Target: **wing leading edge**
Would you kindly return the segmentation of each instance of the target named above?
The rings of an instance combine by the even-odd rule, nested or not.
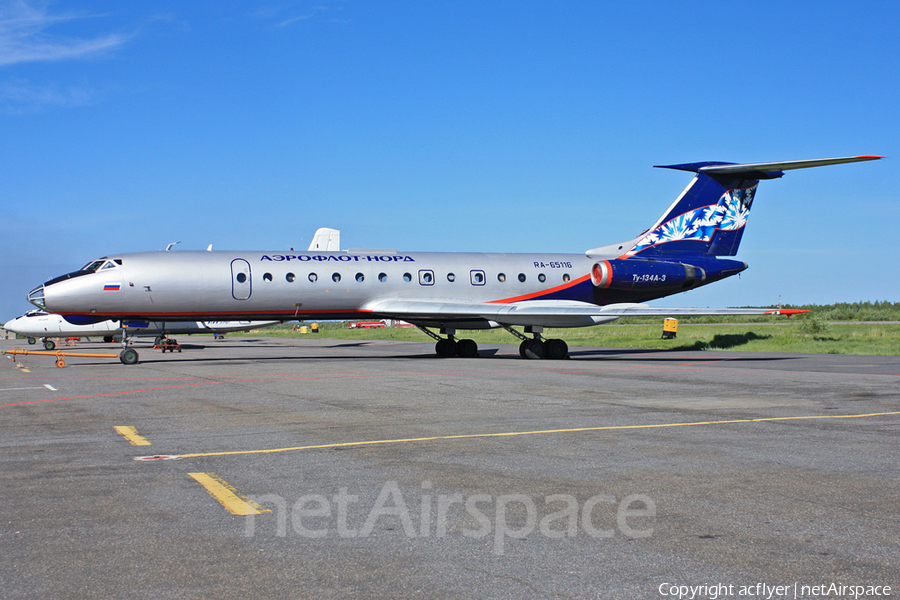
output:
[[[587,303],[572,301],[531,301],[507,304],[487,303],[469,303],[451,300],[406,300],[397,298],[378,300],[367,305],[366,309],[385,318],[400,319],[416,324],[421,323],[449,325],[460,322],[483,321],[486,327],[502,325],[510,326],[581,327],[611,322],[623,316],[682,316],[779,314],[778,309],[755,308],[669,308],[627,303],[598,306]]]

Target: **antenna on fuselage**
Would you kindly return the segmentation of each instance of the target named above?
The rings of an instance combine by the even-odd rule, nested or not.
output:
[[[172,248],[173,247],[178,244],[182,242],[180,241],[176,242],[173,242],[167,245],[165,251],[170,251]]]

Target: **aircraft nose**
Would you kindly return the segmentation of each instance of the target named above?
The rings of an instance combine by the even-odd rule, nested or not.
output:
[[[42,310],[46,309],[44,286],[42,285],[34,289],[29,293],[27,297],[28,301],[36,306]]]

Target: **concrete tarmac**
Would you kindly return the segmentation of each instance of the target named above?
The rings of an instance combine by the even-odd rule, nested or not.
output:
[[[608,348],[573,348],[571,361],[523,360],[514,345],[483,347],[480,359],[437,359],[431,343],[230,337],[223,341],[185,337],[183,353],[163,354],[139,342],[140,363],[129,367],[109,358],[67,358],[63,369],[47,356],[0,357],[0,545],[2,598],[690,598],[825,598],[900,596],[900,357],[723,352],[630,351]],[[110,344],[79,343],[77,352],[110,352]],[[0,340],[0,349],[34,345]]]

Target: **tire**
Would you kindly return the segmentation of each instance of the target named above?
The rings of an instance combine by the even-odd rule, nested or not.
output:
[[[525,357],[531,359],[539,359],[544,357],[546,353],[546,347],[543,341],[539,339],[532,339],[525,342]]]
[[[133,349],[129,348],[122,351],[119,356],[120,360],[123,364],[130,365],[137,364],[139,357],[138,353]]]
[[[33,345],[36,344],[36,339],[33,337],[29,337],[28,336],[27,341],[29,345]]]
[[[438,356],[444,358],[451,358],[457,355],[458,349],[458,344],[453,340],[444,338],[436,343],[435,350]]]
[[[43,341],[43,346],[46,350],[51,351],[55,349],[56,347],[56,343],[52,340],[48,340]]]
[[[458,340],[457,347],[457,355],[462,358],[478,358],[478,347],[476,341],[469,339]]]
[[[556,360],[564,359],[568,357],[568,347],[565,341],[560,339],[550,339],[545,344],[545,358]]]

